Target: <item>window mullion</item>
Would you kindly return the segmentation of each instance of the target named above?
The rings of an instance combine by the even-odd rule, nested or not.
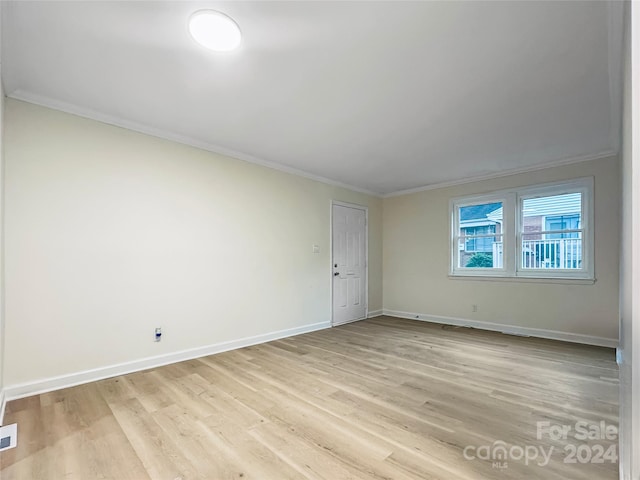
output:
[[[516,262],[517,228],[516,205],[516,196],[514,193],[506,194],[504,201],[503,218],[504,223],[503,246],[503,260],[506,275],[515,276]]]

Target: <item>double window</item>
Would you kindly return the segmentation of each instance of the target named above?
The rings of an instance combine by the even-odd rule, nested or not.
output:
[[[568,182],[536,186],[490,193],[484,195],[454,199],[451,203],[451,275],[486,276],[561,278],[580,278],[593,279],[593,178],[587,178]]]

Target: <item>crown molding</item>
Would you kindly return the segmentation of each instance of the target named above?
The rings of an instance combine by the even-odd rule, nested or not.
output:
[[[499,172],[470,177],[462,179],[449,181],[413,188],[397,191],[382,195],[383,198],[386,198],[405,195],[443,188],[499,178],[510,176],[518,174],[532,172],[567,165],[589,161],[615,156],[619,152],[612,150],[609,150],[597,153],[565,158],[533,166],[511,169],[507,169]]]
[[[332,186],[338,187],[380,198],[383,194],[314,174],[298,169],[230,149],[191,137],[160,129],[107,114],[91,109],[32,93],[24,90],[18,89],[7,95],[9,98],[60,111],[70,114],[160,138],[240,160],[293,175],[312,180]]]
[[[432,184],[414,188],[400,190],[384,194],[310,173],[305,171],[216,145],[211,143],[110,115],[94,110],[19,89],[6,95],[10,98],[63,112],[148,135],[197,148],[217,154],[222,155],[329,185],[346,189],[380,198],[386,198],[411,194],[431,190],[488,180],[560,166],[599,159],[616,155],[618,152],[613,149],[593,154],[565,158],[533,166],[503,170],[499,172]]]

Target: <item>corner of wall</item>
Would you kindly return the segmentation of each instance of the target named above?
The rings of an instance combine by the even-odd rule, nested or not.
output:
[[[6,404],[6,397],[5,392],[4,390],[0,390],[0,426],[4,425],[4,416]]]
[[[3,420],[5,407],[6,397],[4,389],[4,357],[5,329],[4,300],[4,141],[4,120],[5,94],[3,85],[2,64],[2,60],[0,57],[0,425],[3,425]],[[3,5],[0,1],[0,28],[2,24]]]

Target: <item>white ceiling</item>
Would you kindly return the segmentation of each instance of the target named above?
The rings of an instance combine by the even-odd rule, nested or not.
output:
[[[293,2],[83,2],[25,2],[3,4],[2,63],[4,86],[8,95],[179,140],[260,163],[273,164],[383,194],[417,187],[533,167],[617,150],[620,91],[620,7],[603,2]],[[192,11],[210,7],[231,15],[243,29],[243,44],[237,52],[222,54],[206,51],[190,38],[186,22]]]

